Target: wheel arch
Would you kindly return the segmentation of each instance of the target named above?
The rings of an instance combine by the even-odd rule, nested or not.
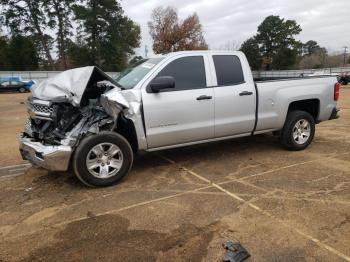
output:
[[[316,98],[312,99],[309,99],[294,101],[289,104],[288,110],[287,114],[293,111],[298,111],[296,110],[308,112],[314,119],[316,123],[318,119],[320,112],[320,100]]]
[[[138,152],[139,148],[135,126],[132,120],[131,120],[127,118],[122,114],[118,117],[117,126],[117,128],[113,131],[115,131],[124,137],[129,143],[135,155]]]

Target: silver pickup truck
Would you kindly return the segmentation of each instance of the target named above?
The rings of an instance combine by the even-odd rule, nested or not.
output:
[[[246,58],[242,52],[191,51],[174,53],[143,60],[122,72],[118,79],[113,79],[94,66],[66,71],[32,88],[32,95],[28,100],[29,118],[20,139],[20,149],[22,156],[33,164],[50,170],[65,171],[72,168],[77,177],[85,184],[91,186],[108,186],[117,182],[129,172],[132,166],[134,154],[143,151],[153,151],[272,132],[280,136],[281,143],[287,150],[303,150],[313,141],[316,124],[322,121],[338,118],[337,101],[339,97],[340,85],[335,77],[306,78],[255,82]]]

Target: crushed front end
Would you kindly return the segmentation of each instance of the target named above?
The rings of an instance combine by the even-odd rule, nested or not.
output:
[[[84,136],[98,133],[102,130],[111,130],[115,129],[117,119],[120,112],[127,107],[125,100],[122,105],[114,101],[107,101],[106,97],[102,98],[103,94],[117,87],[111,82],[112,80],[98,69],[89,67],[81,69],[82,71],[73,70],[78,76],[70,71],[66,71],[58,76],[59,81],[53,79],[39,86],[37,90],[34,88],[33,96],[27,99],[27,107],[29,118],[25,124],[24,130],[20,138],[20,150],[22,157],[30,162],[34,165],[53,171],[66,171],[69,167],[70,160],[73,153],[79,142]],[[60,81],[67,80],[64,84],[65,89],[60,88]],[[102,104],[113,105],[113,110],[110,108],[104,108]],[[79,81],[79,72],[82,79],[87,77],[87,81]],[[70,80],[72,88],[69,91],[69,84]],[[57,93],[54,97],[50,97],[50,94]],[[62,74],[66,74],[66,77],[62,77]],[[54,89],[57,85],[60,89]],[[71,92],[73,89],[75,93]]]

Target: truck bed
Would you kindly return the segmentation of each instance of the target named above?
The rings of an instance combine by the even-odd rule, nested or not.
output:
[[[258,121],[256,131],[262,133],[267,130],[280,130],[283,126],[288,111],[289,105],[293,102],[309,100],[318,104],[319,112],[316,121],[318,122],[328,120],[332,114],[332,110],[337,106],[334,100],[334,86],[337,81],[337,78],[333,76],[321,76],[317,77],[310,77],[296,78],[278,79],[262,81],[256,81],[258,101]]]

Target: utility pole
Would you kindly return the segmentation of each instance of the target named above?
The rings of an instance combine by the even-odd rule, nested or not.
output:
[[[346,46],[342,47],[344,48],[344,60],[343,65],[345,68],[346,64],[346,60],[347,52],[348,47]]]

